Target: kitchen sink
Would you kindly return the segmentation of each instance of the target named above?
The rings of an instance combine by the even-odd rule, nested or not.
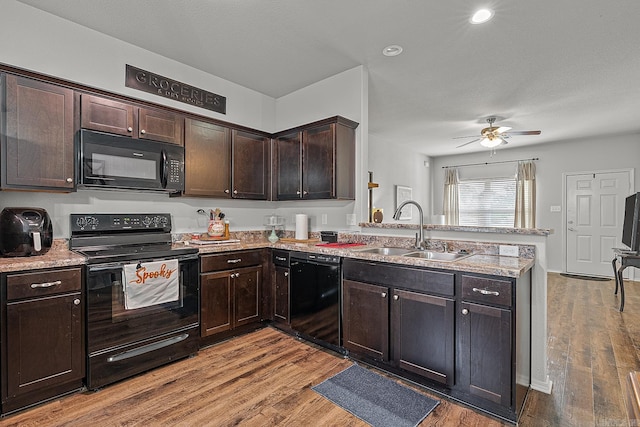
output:
[[[404,255],[413,251],[413,249],[402,248],[394,247],[379,247],[375,248],[371,248],[356,250],[361,253],[366,253],[382,255]]]
[[[469,256],[472,254],[466,253],[437,252],[429,251],[413,251],[415,252],[404,253],[403,256],[410,257],[419,258],[437,261],[453,261],[461,259]]]

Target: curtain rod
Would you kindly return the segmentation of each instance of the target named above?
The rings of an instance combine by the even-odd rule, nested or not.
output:
[[[520,162],[525,161],[536,161],[540,159],[538,158],[532,158],[530,159],[512,160],[508,161],[504,161],[490,162],[481,163],[467,164],[461,165],[443,166],[442,169],[451,168],[465,167],[469,166],[488,165],[506,163]]]

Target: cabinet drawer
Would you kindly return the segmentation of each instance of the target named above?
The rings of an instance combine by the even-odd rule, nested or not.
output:
[[[221,254],[203,256],[201,259],[201,272],[208,272],[233,269],[262,264],[262,251],[239,251],[237,252],[233,252]]]
[[[369,262],[346,259],[343,264],[343,273],[345,279],[353,280],[368,283],[373,283],[396,288],[400,288],[422,292],[433,293],[449,296],[454,296],[454,283],[455,274],[453,273],[399,266],[381,263]]]
[[[72,291],[81,291],[81,268],[68,269],[51,271],[29,273],[13,274],[7,276],[7,300],[11,300],[49,295]]]
[[[511,281],[471,276],[466,275],[462,275],[461,283],[462,287],[461,293],[464,300],[477,302],[492,305],[511,306],[512,302],[512,290],[514,285]]]

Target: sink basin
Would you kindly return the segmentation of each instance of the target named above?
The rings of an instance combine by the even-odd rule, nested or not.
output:
[[[443,252],[421,251],[416,251],[414,252],[406,253],[402,256],[419,258],[432,260],[439,261],[453,261],[461,259],[469,256],[472,254],[457,253]]]
[[[380,247],[376,248],[370,248],[358,250],[358,252],[382,255],[404,255],[412,251],[412,249],[401,248],[393,247]]]

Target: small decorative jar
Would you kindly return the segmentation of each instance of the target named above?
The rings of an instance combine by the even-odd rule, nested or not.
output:
[[[207,233],[210,237],[220,237],[224,236],[225,232],[225,224],[223,220],[210,220],[209,223]]]

